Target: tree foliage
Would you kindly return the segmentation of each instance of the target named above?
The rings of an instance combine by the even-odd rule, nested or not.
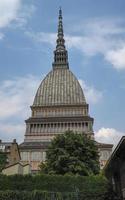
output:
[[[7,158],[6,154],[4,152],[0,152],[0,174],[3,168],[4,168],[6,164]]]
[[[72,131],[67,131],[65,134],[57,135],[52,141],[47,151],[47,156],[46,163],[42,163],[40,167],[42,173],[55,174],[59,174],[63,175],[68,173],[69,174],[76,174],[83,175],[98,174],[99,172],[99,160],[98,151],[94,141],[88,138],[86,135],[73,133]]]

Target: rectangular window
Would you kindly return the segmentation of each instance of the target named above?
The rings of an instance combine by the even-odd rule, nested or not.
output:
[[[43,152],[43,161],[47,160],[46,159],[46,152]]]
[[[21,160],[24,161],[29,161],[29,152],[21,152]]]
[[[31,152],[31,161],[41,161],[41,152]]]

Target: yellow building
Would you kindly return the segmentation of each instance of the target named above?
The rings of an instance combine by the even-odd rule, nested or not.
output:
[[[31,168],[29,164],[24,164],[26,165],[19,163],[21,162],[16,162],[18,163],[15,163],[11,165],[8,166],[2,170],[2,174],[7,175],[12,175],[19,174],[24,175],[32,173],[31,172]]]

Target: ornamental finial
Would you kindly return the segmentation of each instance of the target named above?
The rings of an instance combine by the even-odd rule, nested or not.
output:
[[[63,39],[63,28],[62,15],[62,10],[60,6],[59,13],[59,17],[58,21],[59,19],[58,24],[58,37],[62,37]]]

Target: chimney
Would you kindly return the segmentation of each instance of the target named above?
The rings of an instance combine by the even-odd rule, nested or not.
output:
[[[13,143],[16,143],[16,139],[13,139]]]

